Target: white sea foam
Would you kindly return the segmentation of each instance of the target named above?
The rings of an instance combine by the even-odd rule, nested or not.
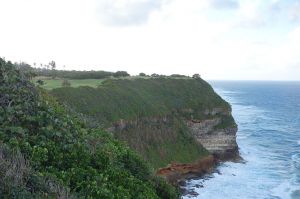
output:
[[[288,110],[279,113],[277,109],[270,108],[271,102],[266,104],[257,102],[256,98],[252,100],[244,99],[242,95],[232,92],[219,92],[221,96],[232,104],[233,115],[239,126],[239,130],[237,134],[237,141],[240,148],[240,153],[246,162],[245,164],[232,163],[228,162],[217,167],[221,174],[216,173],[212,174],[210,179],[201,179],[189,181],[191,182],[186,186],[200,195],[196,196],[184,196],[183,199],[197,198],[230,199],[250,198],[253,199],[300,199],[300,160],[299,147],[300,143],[298,131],[300,124],[291,122],[282,117],[283,113],[295,113]],[[285,101],[278,101],[282,95],[269,99],[277,99],[273,102],[278,102],[282,103]],[[266,98],[276,94],[276,92],[272,93],[267,93]],[[250,95],[256,96],[256,91]],[[295,111],[296,116],[300,110]]]
[[[296,199],[294,193],[298,192],[299,191],[299,187],[288,181],[285,181],[278,186],[273,189],[272,190],[272,196],[277,197],[284,199]]]

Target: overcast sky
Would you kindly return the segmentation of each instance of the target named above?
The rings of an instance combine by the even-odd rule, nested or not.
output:
[[[106,70],[110,71],[125,70],[134,75],[140,72],[150,73],[170,74],[177,73],[189,75],[199,73],[206,79],[280,80],[300,80],[300,0],[0,0],[0,56],[13,61],[24,61],[30,63],[45,64],[52,60],[56,61],[58,68],[84,70]]]

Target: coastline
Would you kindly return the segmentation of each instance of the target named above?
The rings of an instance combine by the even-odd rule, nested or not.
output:
[[[164,178],[170,183],[179,188],[182,196],[190,194],[197,196],[197,193],[190,193],[193,192],[185,188],[186,181],[190,179],[194,179],[203,178],[204,175],[212,173],[216,171],[218,167],[221,163],[230,161],[233,162],[243,162],[243,158],[239,154],[238,149],[230,154],[226,152],[226,156],[217,154],[210,155],[199,160],[193,163],[170,163],[167,167],[161,168],[157,170],[156,175]]]

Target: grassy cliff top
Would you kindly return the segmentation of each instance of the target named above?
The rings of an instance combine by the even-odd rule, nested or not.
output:
[[[185,117],[197,119],[203,119],[205,110],[211,110],[215,108],[221,108],[225,110],[230,110],[230,105],[214,92],[212,88],[208,83],[201,79],[185,78],[177,78],[166,77],[162,78],[143,78],[107,80],[96,88],[90,87],[81,87],[75,88],[69,87],[65,87],[54,89],[51,92],[58,100],[67,104],[74,111],[89,117],[91,121],[105,127],[109,126],[121,119],[132,120],[144,117],[156,117],[179,113]]]

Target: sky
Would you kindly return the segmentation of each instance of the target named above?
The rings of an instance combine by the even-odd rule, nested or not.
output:
[[[52,59],[56,62],[58,69],[77,70],[100,70],[113,71],[124,70],[133,75],[143,72],[149,74],[156,73],[169,75],[174,74],[191,75],[198,72],[204,79],[211,80],[217,79],[224,80],[300,80],[300,0],[0,0],[0,56],[15,62],[23,61],[33,65],[48,64]]]

